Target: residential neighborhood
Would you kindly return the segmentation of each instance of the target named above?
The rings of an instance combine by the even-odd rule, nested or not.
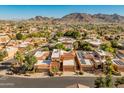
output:
[[[3,21],[2,19],[0,22],[0,76],[4,76],[18,78],[18,77],[23,78],[50,78],[48,79],[56,78],[73,77],[82,78],[88,79],[89,78],[93,78],[94,86],[83,85],[79,84],[75,84],[68,86],[64,86],[67,87],[81,86],[84,87],[117,87],[122,84],[124,84],[123,80],[124,74],[124,28],[123,23],[121,24],[120,20],[116,23],[116,17],[124,20],[122,16],[114,14],[113,15],[97,14],[92,15],[83,13],[71,13],[59,19],[50,18],[39,16],[37,17],[19,21],[9,20]],[[108,86],[100,85],[103,79],[110,84]],[[122,78],[119,82],[118,80],[112,84],[113,78]],[[111,20],[104,20],[109,16]],[[99,20],[101,22],[95,22]],[[101,18],[101,16],[106,18]],[[92,20],[89,18],[92,17]]]

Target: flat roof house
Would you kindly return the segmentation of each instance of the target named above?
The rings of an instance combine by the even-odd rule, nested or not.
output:
[[[60,61],[61,55],[61,53],[59,49],[53,49],[53,51],[51,57],[52,61]]]
[[[113,59],[113,64],[116,65],[119,71],[124,72],[124,60],[120,59]]]
[[[52,53],[51,60],[52,60],[51,65],[50,63],[51,68],[56,67],[61,71],[75,71],[76,66],[75,57],[75,53],[72,51],[67,52],[67,51],[56,49],[54,49]]]
[[[37,51],[34,55],[37,59],[37,63],[35,65],[35,71],[38,72],[47,71],[48,73],[51,61],[50,56],[50,52],[48,51]]]
[[[73,44],[76,40],[72,38],[65,37],[61,37],[63,38],[58,39],[58,41],[64,44],[65,48],[73,49]]]
[[[51,72],[53,68],[56,68],[60,70],[61,58],[61,51],[58,49],[53,49],[52,53],[51,58],[50,70]]]
[[[23,41],[25,42],[19,42],[21,43],[17,45],[18,49],[21,51],[25,51],[27,46],[30,45],[32,45],[32,43],[28,41]]]
[[[11,58],[13,58],[16,53],[18,50],[18,48],[17,47],[9,46],[10,47],[6,47],[5,50],[6,52],[7,50],[8,57],[7,55],[6,59]]]
[[[104,50],[99,50],[95,51],[98,56],[99,57],[101,62],[104,63],[106,61],[106,57],[114,58],[113,57],[113,55],[111,53],[103,51]]]
[[[76,66],[75,55],[73,51],[67,52],[63,51],[63,53],[61,57],[62,59],[62,63],[63,71],[71,71],[75,72],[76,68]]]
[[[117,56],[121,59],[124,59],[124,50],[118,50],[117,52]]]
[[[9,36],[8,36],[5,34],[0,34],[0,44],[4,44],[8,42],[10,40]]]
[[[80,70],[88,71],[92,71],[94,69],[94,65],[92,59],[93,58],[89,55],[84,54],[83,51],[76,51],[76,59],[79,65]]]
[[[87,40],[83,40],[89,43],[93,46],[95,47],[99,47],[102,43],[103,42],[99,39],[85,39]]]

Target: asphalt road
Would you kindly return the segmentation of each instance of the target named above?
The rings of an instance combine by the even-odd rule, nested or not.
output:
[[[1,77],[0,80],[0,88],[64,88],[68,86],[73,84],[78,83],[86,85],[90,87],[95,87],[94,84],[94,82],[95,78],[93,77],[58,77],[42,78],[21,78],[17,77],[19,78],[15,77]]]

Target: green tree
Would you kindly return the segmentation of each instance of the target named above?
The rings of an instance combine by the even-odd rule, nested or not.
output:
[[[72,35],[73,38],[78,39],[82,36],[81,35],[80,32],[76,31],[74,31]]]
[[[73,44],[74,49],[78,49],[79,47],[79,42],[77,41],[76,40]]]
[[[108,88],[113,87],[112,73],[113,69],[112,68],[112,63],[111,58],[107,57],[109,58],[106,58],[105,68],[105,72],[106,76],[105,78],[101,77],[100,77],[95,80],[95,84],[97,88],[98,86],[98,88],[102,86],[102,87],[107,87]],[[104,80],[103,81],[103,79],[104,79]],[[105,86],[103,86],[103,85],[104,85]]]
[[[72,37],[73,33],[73,31],[68,31],[63,35],[66,36]]]
[[[0,50],[0,61],[3,61],[4,57],[3,51],[2,53]]]
[[[64,35],[63,32],[59,31],[56,33],[57,38],[58,37],[62,37]]]
[[[87,37],[88,33],[86,32],[85,31],[82,35],[82,38],[86,39],[85,38]]]
[[[22,66],[24,59],[24,54],[20,53],[22,52],[17,51],[14,57],[14,58],[20,66]]]
[[[59,43],[55,45],[55,48],[58,49],[65,49],[65,46],[61,43]]]
[[[34,65],[37,61],[36,57],[32,55],[26,55],[25,58],[24,62],[24,66],[27,71],[29,71],[33,70],[34,66]]]
[[[110,88],[113,86],[112,75],[110,74],[108,74],[105,79],[106,79],[106,83],[105,81],[106,85],[107,86],[105,87]]]
[[[104,71],[106,75],[108,74],[112,74],[113,68],[113,67],[112,63],[111,58],[107,57],[106,60],[105,64],[104,65]]]
[[[48,47],[44,47],[43,50],[44,51],[49,51],[49,48]]]
[[[105,78],[103,77],[99,77],[95,80],[95,84],[96,88],[102,88],[106,87],[105,82]]]
[[[115,82],[115,85],[116,87],[121,84],[124,84],[124,77],[120,77],[122,78],[117,78]]]
[[[3,61],[4,58],[7,57],[8,54],[7,51],[0,51],[0,61]]]
[[[7,57],[8,55],[7,51],[5,49],[3,52],[4,57]]]
[[[21,33],[17,33],[16,36],[17,41],[18,40],[22,40],[23,39],[23,35]]]
[[[113,86],[112,75],[113,67],[112,62],[110,57],[106,58],[106,79],[105,77],[106,81],[106,87],[112,87]]]
[[[55,74],[59,71],[58,67],[52,67],[51,71],[52,71],[53,74]]]
[[[81,36],[80,32],[76,31],[68,31],[63,35],[66,36],[71,37],[77,39],[81,37]]]
[[[28,45],[26,48],[27,51],[29,51],[33,49],[33,46],[32,45]]]
[[[115,49],[111,47],[111,44],[107,43],[100,45],[100,48],[105,51],[113,53],[115,52]]]
[[[113,40],[112,39],[111,44],[113,48],[118,48],[119,44],[118,46],[118,41],[117,40]]]
[[[89,51],[93,50],[93,47],[87,42],[82,42],[81,40],[80,44],[80,48],[84,50]]]

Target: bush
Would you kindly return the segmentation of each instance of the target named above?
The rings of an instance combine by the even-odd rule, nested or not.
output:
[[[52,69],[52,73],[56,74],[59,70],[58,67],[52,67],[51,71]]]
[[[117,78],[115,82],[115,85],[116,87],[121,84],[124,84],[124,77],[120,77],[122,78]]]
[[[84,74],[83,71],[76,71],[76,73],[75,71],[76,75],[83,75]]]
[[[22,40],[23,39],[23,35],[21,33],[17,33],[16,36],[17,41],[18,40]]]
[[[81,72],[80,70],[79,75],[83,75],[84,74],[82,70]]]
[[[46,47],[42,50],[45,51],[49,51],[49,49],[50,48]]]
[[[79,71],[74,72],[77,74],[75,75],[79,75]]]
[[[50,70],[49,72],[49,76],[54,76],[54,75]]]
[[[59,43],[55,45],[55,48],[58,49],[65,49],[65,46],[61,43]]]
[[[121,76],[121,73],[116,71],[112,71],[112,74],[116,76]]]
[[[69,48],[64,49],[67,51],[68,51],[72,50]]]

